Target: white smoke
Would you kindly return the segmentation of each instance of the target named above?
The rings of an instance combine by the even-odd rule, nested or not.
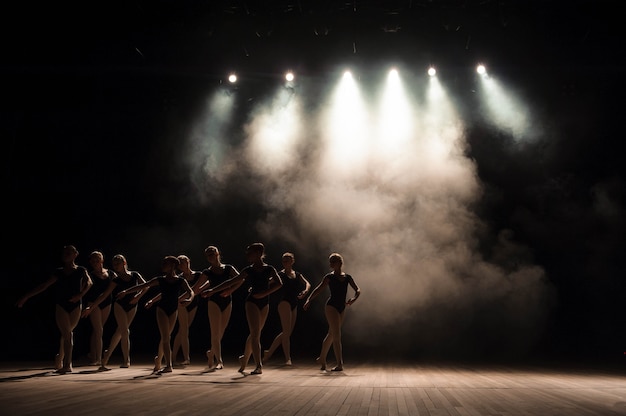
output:
[[[281,241],[293,246],[303,258],[313,245],[342,253],[345,260],[345,271],[353,276],[363,292],[359,301],[349,308],[346,326],[353,342],[372,347],[394,346],[397,351],[446,349],[445,345],[463,343],[480,353],[490,341],[520,352],[532,346],[539,336],[549,304],[543,269],[534,264],[529,249],[515,244],[512,234],[504,231],[490,251],[481,246],[481,236],[489,231],[472,209],[481,199],[481,187],[474,162],[467,157],[462,122],[441,87],[436,92],[423,106],[409,101],[408,120],[398,134],[382,127],[382,119],[372,116],[377,112],[362,103],[335,113],[337,103],[332,95],[312,112],[304,113],[300,97],[279,95],[254,109],[245,128],[247,139],[234,155],[244,158],[266,214],[258,219],[258,230],[265,241]],[[320,258],[319,264],[326,269],[326,258]]]

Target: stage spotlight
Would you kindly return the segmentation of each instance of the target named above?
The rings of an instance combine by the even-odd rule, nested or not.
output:
[[[295,77],[293,73],[293,72],[290,71],[286,73],[285,77],[286,81],[291,82],[293,81]]]
[[[483,64],[479,64],[476,69],[477,73],[481,75],[485,75],[486,73],[486,68]]]
[[[436,71],[434,67],[430,67],[428,70],[428,75],[432,77],[436,75]]]
[[[237,77],[236,74],[232,73],[228,76],[228,79],[230,83],[235,83],[237,81]]]

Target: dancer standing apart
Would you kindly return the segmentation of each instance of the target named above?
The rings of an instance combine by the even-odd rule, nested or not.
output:
[[[28,299],[44,291],[53,285],[55,304],[55,319],[61,335],[59,351],[55,358],[55,369],[57,373],[64,374],[72,371],[73,333],[80,319],[81,313],[81,300],[93,284],[86,268],[76,265],[75,261],[79,253],[75,246],[69,245],[63,248],[62,259],[63,266],[55,270],[47,280],[33,289],[18,300],[17,306],[21,308]]]
[[[309,281],[300,273],[294,270],[295,257],[293,253],[288,252],[283,254],[282,259],[283,269],[279,272],[283,285],[279,292],[280,294],[280,300],[277,306],[277,310],[279,315],[282,331],[274,339],[269,349],[264,352],[263,358],[263,362],[267,362],[278,347],[282,346],[283,351],[285,358],[285,365],[289,366],[292,365],[290,345],[290,338],[296,323],[298,301],[304,298],[311,288]]]
[[[241,279],[239,282],[224,290],[214,296],[209,297],[207,305],[211,336],[211,347],[206,353],[208,361],[208,371],[223,369],[223,364],[221,342],[230,319],[232,311],[232,293],[244,282]],[[207,260],[210,265],[207,269],[203,270],[202,274],[206,283],[205,286],[214,288],[226,281],[239,275],[237,270],[233,265],[221,263],[221,254],[216,246],[208,246],[204,252]],[[208,297],[211,293],[211,291],[205,291],[201,296]]]
[[[176,272],[180,262],[176,256],[167,256],[163,259],[162,266],[163,276],[156,277],[145,283],[123,290],[117,294],[117,299],[122,298],[129,294],[142,291],[154,287],[159,287],[161,297],[157,305],[156,315],[160,336],[160,347],[164,354],[166,365],[163,369],[155,367],[155,371],[166,373],[172,372],[172,363],[171,334],[175,326],[178,313],[179,304],[187,305],[194,299],[194,293],[186,279],[178,276]],[[160,360],[154,362],[160,367]],[[187,297],[181,295],[184,291],[187,295]]]
[[[117,345],[121,342],[121,348],[123,357],[123,361],[120,368],[128,368],[130,365],[130,326],[135,317],[139,300],[145,293],[145,291],[137,292],[135,296],[118,299],[117,294],[125,289],[146,282],[139,272],[129,270],[126,258],[122,254],[118,254],[113,257],[112,261],[113,269],[116,275],[111,281],[107,290],[98,296],[83,312],[83,316],[89,316],[95,308],[96,308],[110,296],[114,298],[113,311],[117,325],[116,329],[111,338],[108,349],[104,351],[100,371],[106,371],[110,369],[107,366],[111,356]]]
[[[342,271],[343,259],[341,255],[337,253],[332,253],[329,258],[330,267],[332,271],[324,276],[323,280],[314,289],[303,306],[305,312],[310,307],[310,303],[327,285],[330,289],[330,296],[326,303],[325,310],[325,314],[329,327],[328,332],[323,341],[320,356],[317,360],[320,363],[322,372],[326,370],[326,360],[331,344],[338,364],[331,371],[343,371],[343,361],[341,335],[341,329],[344,318],[346,305],[350,305],[354,303],[360,295],[360,290],[351,275],[347,274]],[[354,296],[346,301],[348,285],[352,287],[355,292]]]
[[[257,367],[250,374],[262,374],[262,362],[260,338],[269,310],[269,295],[280,288],[283,284],[275,268],[264,262],[265,250],[263,243],[253,243],[247,247],[246,252],[247,259],[251,264],[245,267],[238,276],[232,278],[213,288],[209,288],[206,292],[210,295],[244,283],[249,284],[249,293],[245,303],[245,311],[250,333],[245,343],[244,354],[239,357],[240,365],[239,372],[243,373],[252,354]]]
[[[93,286],[89,289],[82,302],[87,305],[85,309],[91,311],[82,314],[89,317],[92,328],[92,332],[90,340],[90,351],[88,355],[91,365],[100,366],[102,361],[103,345],[103,338],[104,326],[110,315],[112,302],[112,296],[110,292],[102,300],[97,307],[93,307],[93,303],[102,293],[106,292],[115,274],[112,270],[109,270],[104,267],[104,256],[102,252],[98,251],[93,251],[89,257],[90,268],[89,273],[93,282]]]

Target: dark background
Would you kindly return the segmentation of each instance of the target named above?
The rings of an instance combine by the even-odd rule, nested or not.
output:
[[[221,248],[227,262],[244,267],[244,247],[256,239],[254,224],[260,208],[254,201],[241,202],[239,190],[233,190],[233,203],[201,207],[180,203],[191,190],[183,171],[169,165],[167,156],[178,158],[177,145],[199,105],[233,67],[248,73],[248,84],[239,88],[253,99],[266,93],[267,81],[281,77],[287,64],[305,78],[323,77],[338,59],[373,67],[389,60],[418,65],[434,61],[440,66],[454,69],[448,77],[459,96],[472,94],[463,75],[483,58],[508,81],[523,88],[533,102],[541,102],[541,114],[551,132],[550,138],[511,152],[511,139],[477,121],[467,127],[468,157],[475,159],[486,193],[476,209],[481,218],[495,229],[513,229],[516,241],[528,246],[556,289],[558,303],[545,334],[527,358],[605,360],[622,363],[626,346],[626,318],[623,252],[625,248],[623,138],[624,50],[617,2],[601,1],[352,1],[178,2],[159,1],[95,2],[62,5],[21,3],[7,7],[3,15],[1,130],[2,134],[6,262],[2,280],[4,359],[50,359],[58,346],[50,295],[40,294],[19,311],[14,300],[48,276],[51,268],[58,266],[62,245],[75,244],[81,252],[78,262],[84,265],[90,250],[101,249],[109,259],[119,251],[127,256],[130,266],[148,278],[158,274],[160,259],[167,254],[188,253],[194,269],[204,269],[203,248],[212,243]],[[312,314],[300,314],[292,348],[304,356],[314,354],[325,331],[320,303]],[[133,327],[133,350],[151,355],[157,334],[153,311],[140,311]],[[241,299],[236,297],[233,320],[225,338],[225,350],[237,355],[246,335]],[[191,334],[195,354],[202,354],[209,344],[205,309],[200,308]],[[303,259],[298,264],[315,285],[321,273],[315,262]],[[86,353],[88,325],[81,321],[76,340],[78,357]],[[291,249],[278,243],[269,248],[268,262],[278,266],[281,252]],[[278,330],[273,310],[264,337],[268,339]],[[361,351],[345,339],[354,356]],[[106,326],[109,334],[115,324],[112,317]],[[600,210],[598,204],[604,201],[610,209]]]

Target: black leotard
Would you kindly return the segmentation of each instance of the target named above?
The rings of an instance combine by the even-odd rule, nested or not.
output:
[[[343,275],[343,279],[333,273],[328,273],[324,278],[329,278],[329,286],[331,294],[326,303],[326,304],[334,307],[338,312],[342,313],[346,306],[346,300],[348,284],[352,279],[351,275],[345,274]]]
[[[116,276],[113,280],[116,284],[116,286],[113,291],[113,297],[118,304],[127,312],[137,307],[137,303],[133,304],[130,303],[134,296],[128,295],[123,297],[117,300],[117,294],[123,290],[130,288],[137,285],[141,283],[141,276],[138,272],[134,271],[127,272],[130,274],[129,280],[126,280],[120,276]]]
[[[161,277],[157,277],[159,284],[161,298],[158,303],[157,307],[161,308],[168,316],[178,311],[179,297],[183,289],[184,279],[177,276],[175,280],[170,280],[163,276]]]
[[[231,278],[234,267],[230,265],[223,265],[222,272],[218,274],[210,268],[205,269],[202,273],[206,275],[210,283],[210,287],[214,287],[218,285]],[[214,303],[218,305],[221,311],[223,311],[230,305],[232,301],[232,297],[231,295],[224,297],[220,293],[216,293],[207,299],[208,301]]]
[[[63,308],[66,312],[70,313],[82,304],[81,300],[74,303],[69,300],[72,297],[80,293],[81,291],[84,280],[88,275],[86,268],[78,265],[70,274],[66,274],[63,268],[59,268],[54,270],[53,274],[57,279],[55,283],[54,294],[55,303]]]
[[[256,298],[252,295],[263,292],[269,289],[269,282],[271,277],[275,276],[277,272],[273,266],[266,264],[264,264],[260,270],[256,269],[253,265],[246,266],[241,273],[245,272],[247,276],[246,279],[249,283],[251,289],[246,300],[255,304],[260,309],[269,304],[269,295],[261,298]]]
[[[279,301],[286,301],[289,303],[292,310],[296,308],[299,300],[297,296],[301,292],[302,288],[302,282],[300,273],[294,271],[296,277],[291,277],[282,271],[278,273],[281,278],[283,285],[279,291]]]
[[[84,303],[90,303],[95,301],[102,293],[106,291],[110,283],[115,276],[115,273],[111,270],[107,270],[108,277],[104,278],[100,278],[93,273],[91,273],[93,284],[87,293],[83,298]],[[113,298],[110,293],[98,306],[101,310],[112,304]]]
[[[198,306],[199,300],[202,297],[198,296],[194,296],[194,297],[190,303],[186,305],[186,307],[187,311],[191,311]],[[188,281],[189,286],[192,288],[197,282],[202,273],[198,271],[194,271],[191,280]],[[184,278],[182,274],[178,277]]]

